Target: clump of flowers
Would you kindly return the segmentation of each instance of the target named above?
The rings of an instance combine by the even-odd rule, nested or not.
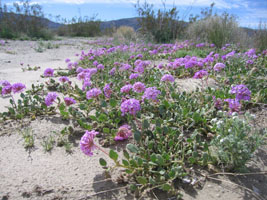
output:
[[[54,73],[54,69],[50,68],[46,68],[44,72],[44,76],[47,77],[53,77]]]
[[[135,116],[137,112],[141,110],[140,102],[137,100],[133,98],[131,99],[125,100],[121,105],[121,109],[122,115],[126,115],[124,114],[128,113],[134,116],[134,114]]]
[[[65,104],[68,106],[75,104],[76,104],[76,102],[73,98],[67,97],[65,97],[64,100]]]
[[[128,84],[124,86],[120,89],[121,94],[122,93],[129,93],[131,90],[133,86],[130,84]]]
[[[213,71],[221,71],[224,67],[225,69],[225,64],[221,63],[217,63],[215,64],[213,69],[215,70]]]
[[[145,91],[145,84],[144,84],[141,82],[136,82],[133,86],[133,87],[134,92],[140,93]]]
[[[114,139],[116,141],[120,141],[128,139],[132,134],[132,131],[130,130],[130,126],[126,124],[121,126],[120,125],[120,129],[119,127],[117,134],[116,132],[116,135]]]
[[[19,93],[23,91],[26,87],[24,84],[20,83],[15,83],[12,85],[12,89],[13,93]]]
[[[196,79],[201,79],[206,76],[208,76],[208,72],[205,70],[201,70],[197,72],[196,72],[194,76],[192,77]]]
[[[138,73],[132,73],[129,77],[129,79],[133,80],[131,79],[136,79],[140,76],[139,75]]]
[[[12,91],[12,86],[10,85],[6,85],[8,86],[4,86],[2,89],[2,95],[6,95],[11,93]]]
[[[112,91],[110,87],[110,84],[106,84],[103,90],[104,90],[104,94],[107,98],[111,98],[110,97],[112,93]]]
[[[91,156],[93,155],[93,151],[96,147],[94,141],[94,137],[98,134],[100,133],[98,132],[97,132],[93,130],[91,131],[86,131],[84,135],[82,137],[80,141],[80,148],[85,155]]]
[[[216,98],[215,96],[211,97],[213,98],[215,108],[219,110],[221,110],[223,106],[223,102],[221,98]]]
[[[53,103],[56,99],[58,95],[56,94],[58,93],[53,92],[49,92],[51,93],[48,93],[45,99],[45,104],[48,106],[52,105]]]
[[[161,92],[159,90],[158,91],[156,87],[150,87],[146,89],[143,96],[142,97],[143,101],[145,99],[157,101],[157,98],[158,96]]]
[[[232,114],[234,112],[239,112],[241,108],[241,106],[240,102],[236,99],[225,99],[224,101],[228,103],[229,105],[230,110],[230,114]]]
[[[231,94],[235,94],[236,96],[236,98],[238,101],[243,100],[249,101],[251,97],[249,96],[251,96],[251,92],[250,91],[245,85],[241,84],[242,85],[237,85],[232,87],[230,92]]]
[[[89,99],[91,99],[99,96],[102,92],[101,90],[97,88],[94,88],[90,90],[86,93],[86,98]]]
[[[161,79],[161,81],[168,82],[174,82],[175,81],[173,76],[169,74],[165,74]]]
[[[60,76],[59,81],[63,83],[68,82],[69,82],[69,78],[65,76],[62,77],[61,78]]]
[[[84,91],[89,87],[92,85],[92,84],[89,78],[86,78],[83,83],[82,91],[83,90]]]

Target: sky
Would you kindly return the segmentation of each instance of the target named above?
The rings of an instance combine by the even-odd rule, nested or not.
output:
[[[55,16],[60,15],[61,17],[69,20],[73,17],[82,17],[86,16],[90,17],[94,16],[102,21],[106,21],[124,18],[129,18],[138,16],[134,6],[138,0],[32,0],[31,3],[37,3],[41,5],[46,16],[54,21],[56,20]],[[219,14],[223,13],[225,11],[236,16],[240,26],[252,28],[257,28],[260,21],[267,22],[267,0],[164,0],[167,8],[171,8],[174,4],[179,10],[180,19],[187,21],[190,13],[191,14],[195,15],[200,13],[201,9],[209,7],[214,2],[215,4],[214,11]],[[148,3],[152,3],[155,9],[162,8],[162,0],[147,0]],[[12,4],[17,1],[7,0],[0,1],[12,8]],[[141,5],[144,1],[140,0]]]

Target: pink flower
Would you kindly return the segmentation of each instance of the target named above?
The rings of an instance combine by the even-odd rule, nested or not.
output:
[[[120,89],[121,94],[122,93],[129,93],[131,91],[132,87],[132,85],[130,84],[128,84],[124,86]]]
[[[126,124],[124,125],[123,125],[119,128],[117,133],[116,134],[115,138],[113,139],[116,141],[120,141],[128,139],[132,134],[132,131],[130,130],[130,126]]]
[[[63,83],[68,82],[69,82],[69,78],[65,76],[62,77],[61,78],[60,76],[59,81]]]
[[[49,92],[51,93],[48,93],[45,99],[45,104],[48,106],[52,105],[53,103],[56,99],[58,95],[56,94],[58,93],[53,92]]]
[[[201,79],[205,76],[208,76],[208,72],[205,70],[201,70],[197,72],[196,72],[194,76],[192,77],[196,79]]]
[[[213,69],[215,70],[213,71],[221,71],[221,69],[225,68],[225,64],[221,63],[216,63]]]
[[[141,110],[140,102],[137,100],[133,98],[131,99],[125,100],[121,105],[121,109],[122,115],[126,115],[124,114],[128,113],[132,115],[136,115],[137,112]]]
[[[67,97],[65,97],[64,100],[66,105],[69,106],[76,103],[76,102],[73,98]]]
[[[12,89],[13,93],[19,93],[23,91],[26,87],[24,84],[20,83],[15,83],[12,85]]]
[[[112,93],[112,91],[110,87],[110,84],[106,84],[103,90],[104,90],[104,94],[107,98],[111,98],[110,97]]]
[[[46,68],[48,69],[45,69],[44,74],[45,77],[52,77],[54,74],[54,69],[50,68]]]
[[[102,93],[100,89],[96,88],[94,88],[90,90],[86,93],[86,98],[89,99],[91,99],[97,97]]]
[[[12,91],[12,86],[10,85],[6,85],[8,86],[4,86],[2,89],[2,95],[6,95],[11,93]]]
[[[96,147],[94,142],[94,138],[98,133],[99,135],[99,133],[93,130],[91,131],[86,131],[84,135],[82,137],[80,141],[80,148],[84,154],[89,155],[87,156],[92,156],[93,154],[93,152],[92,152]]]
[[[168,82],[174,82],[175,81],[173,76],[169,74],[165,74],[161,79],[161,81]]]
[[[136,82],[133,86],[133,90],[138,93],[144,92],[145,90],[145,84],[144,84],[141,82]]]

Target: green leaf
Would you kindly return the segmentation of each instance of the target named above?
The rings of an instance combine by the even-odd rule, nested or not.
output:
[[[104,114],[102,112],[98,118],[98,121],[103,122],[104,122],[108,121],[108,117]]]
[[[202,118],[199,113],[195,112],[193,115],[193,120],[197,123],[202,121]]]
[[[109,157],[115,161],[116,162],[118,158],[118,154],[113,150],[111,149],[109,153]]]
[[[165,184],[160,188],[165,191],[169,191],[171,188],[172,190],[172,186],[169,184]]]
[[[130,157],[128,152],[126,151],[128,150],[123,150],[123,154],[126,159],[129,160]]]
[[[143,129],[148,129],[149,127],[149,122],[145,119],[143,122]]]
[[[131,152],[134,153],[138,153],[139,149],[138,147],[133,144],[127,144],[126,148]]]
[[[94,116],[92,115],[88,117],[90,118],[90,119],[94,121],[97,121],[97,118]]]
[[[107,107],[107,105],[106,101],[102,100],[101,103],[101,107]]]
[[[106,167],[107,163],[103,158],[100,158],[99,161],[100,165],[104,167]]]
[[[138,143],[141,139],[141,132],[137,130],[135,130],[134,133],[134,138]]]
[[[122,162],[124,166],[129,166],[129,162],[128,161],[123,159]]]
[[[114,99],[110,99],[109,102],[111,107],[113,107],[113,108],[117,106],[117,101]]]
[[[110,133],[110,129],[108,128],[103,128],[103,132],[109,134]]]
[[[147,183],[147,179],[146,178],[142,176],[139,176],[135,179],[137,179],[137,182],[143,185],[146,185]]]

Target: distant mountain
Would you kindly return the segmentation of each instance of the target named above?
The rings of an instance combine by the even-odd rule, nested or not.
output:
[[[41,18],[42,23],[45,25],[46,25],[47,28],[55,30],[56,29],[62,26],[63,26],[63,24],[57,23],[50,20],[46,18]],[[1,20],[1,19],[3,16],[4,15],[8,17],[12,17],[19,18],[21,17],[21,14],[11,13],[0,13],[0,22]],[[29,21],[32,18],[34,18],[34,16],[28,16]]]
[[[117,28],[121,26],[129,26],[133,28],[135,30],[136,30],[140,27],[138,23],[138,19],[140,18],[136,17],[133,17],[135,18],[125,18],[116,20],[106,21],[101,22],[100,26],[101,30],[105,30],[105,29],[114,27]]]

